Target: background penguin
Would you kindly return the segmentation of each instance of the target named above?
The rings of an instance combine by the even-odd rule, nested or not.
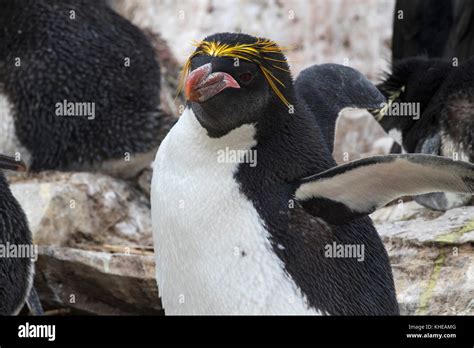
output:
[[[168,130],[172,121],[164,117],[159,109],[160,99],[160,69],[149,41],[139,29],[110,9],[105,1],[71,0],[48,1],[44,0],[2,0],[0,15],[0,106],[0,119],[3,129],[0,150],[9,154],[20,153],[32,171],[53,169],[66,170],[93,169],[130,176],[150,163],[162,136],[163,129]],[[83,103],[95,111],[85,117],[69,116],[57,116],[65,103]]]
[[[24,305],[33,283],[34,269],[33,263],[31,258],[9,257],[0,256],[0,315],[17,315]],[[32,237],[28,225],[26,217],[21,207],[10,191],[9,186],[3,174],[0,172],[0,243],[4,252],[9,245],[22,246],[32,246]],[[23,162],[18,162],[13,158],[0,155],[0,168],[12,170],[25,171],[26,167]]]
[[[464,62],[474,54],[474,3],[470,0],[397,0],[394,13],[392,45],[392,62],[403,59],[422,55],[431,58],[458,58],[459,62]]]
[[[400,155],[370,158],[336,167],[329,149],[333,140],[318,126],[319,114],[313,114],[304,100],[295,91],[286,59],[274,42],[242,34],[223,33],[210,36],[196,44],[197,48],[185,65],[183,77],[189,71],[184,88],[189,103],[178,121],[161,144],[154,163],[151,197],[157,280],[165,312],[169,314],[324,314],[347,315],[390,315],[399,314],[391,270],[386,251],[367,214],[396,197],[408,193],[431,192],[434,187],[457,191],[472,192],[473,166],[433,156]],[[334,244],[344,246],[364,246],[364,261],[349,257],[328,258],[327,247]],[[353,93],[354,83],[337,89],[340,96]],[[372,103],[377,106],[385,99],[379,95]],[[237,154],[237,158],[223,158],[222,153]],[[338,112],[351,104],[333,106]],[[371,101],[361,100],[362,106],[367,107]],[[369,88],[368,95],[372,96],[374,88]]]
[[[409,115],[395,116],[385,115],[385,111],[379,109],[372,112],[386,132],[393,136],[395,141],[401,146],[403,152],[434,154],[464,161],[473,162],[474,158],[474,58],[463,63],[458,67],[453,66],[451,62],[438,59],[428,59],[419,57],[402,60],[394,63],[392,71],[378,87],[389,100],[390,105],[409,103],[419,105],[419,115]],[[470,195],[434,193],[414,198],[419,203],[435,210],[444,210],[467,204],[471,199]]]
[[[392,44],[392,62],[406,58],[422,55],[426,55],[430,57],[441,57],[445,49],[449,34],[453,24],[453,4],[451,0],[442,1],[422,0],[397,0],[394,13]]]
[[[316,116],[319,127],[328,147],[329,153],[333,152],[335,132],[337,121],[341,113],[347,109],[355,108],[362,109],[370,109],[386,101],[380,94],[379,90],[360,72],[350,67],[336,64],[324,64],[320,65],[314,65],[301,71],[295,82],[295,89],[301,103],[304,103],[311,113]],[[345,87],[341,91],[341,86]]]

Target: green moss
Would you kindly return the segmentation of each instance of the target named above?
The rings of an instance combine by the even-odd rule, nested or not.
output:
[[[441,235],[436,238],[436,241],[439,242],[448,244],[452,244],[456,242],[460,237],[466,233],[470,232],[474,230],[474,220],[470,220],[466,225],[462,227],[457,230],[444,234]]]
[[[416,312],[417,315],[422,315],[426,314],[428,307],[430,301],[432,296],[441,272],[446,256],[445,245],[450,244],[456,243],[458,239],[466,233],[470,232],[474,230],[474,220],[470,220],[466,225],[454,231],[440,235],[435,240],[441,244],[440,249],[440,253],[436,259],[434,263],[434,268],[429,280],[428,284],[422,293],[419,300],[419,305]]]
[[[434,263],[434,268],[429,280],[427,286],[420,296],[419,305],[416,312],[417,315],[422,315],[426,314],[426,311],[428,307],[428,304],[432,296],[435,287],[439,278],[440,273],[445,260],[445,252],[442,248],[439,255],[436,259]]]

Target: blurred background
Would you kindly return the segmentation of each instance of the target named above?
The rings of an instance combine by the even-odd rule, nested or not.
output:
[[[295,47],[287,53],[294,75],[311,64],[330,62],[349,65],[361,71],[374,80],[383,69],[387,69],[391,55],[390,46],[392,31],[393,12],[395,1],[389,0],[291,0],[287,1],[277,0],[264,1],[260,0],[203,0],[199,1],[181,0],[113,0],[116,10],[136,24],[159,33],[168,43],[177,60],[182,63],[194,49],[190,44],[192,40],[198,40],[217,32],[242,32],[257,36],[268,37],[282,45]]]
[[[193,50],[192,41],[202,39],[208,35],[218,32],[241,32],[274,40],[282,46],[294,47],[286,54],[295,78],[302,69],[311,65],[331,62],[350,66],[364,73],[374,82],[379,81],[383,73],[389,70],[391,58],[391,46],[394,0],[272,0],[268,1],[256,0],[202,0],[198,1],[182,0],[112,0],[110,2],[118,12],[138,26],[159,34],[165,40],[178,63],[182,64]],[[338,125],[334,155],[337,161],[350,160],[363,156],[386,153],[390,149],[391,141],[366,111],[346,112]]]

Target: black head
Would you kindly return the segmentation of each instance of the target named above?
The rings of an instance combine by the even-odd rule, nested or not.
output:
[[[243,34],[227,33],[213,34],[200,42],[196,43],[197,48],[188,61],[183,70],[185,74],[189,71],[184,86],[186,97],[193,111],[200,123],[208,132],[211,137],[219,137],[244,124],[254,123],[262,125],[266,116],[270,113],[274,114],[280,110],[288,114],[288,109],[293,103],[293,80],[285,57],[279,47],[272,41]]]
[[[374,114],[384,129],[388,131],[395,128],[403,131],[412,127],[418,120],[417,116],[421,117],[446,78],[452,66],[450,63],[439,59],[430,59],[419,57],[414,57],[395,62],[392,68],[392,71],[378,87],[383,94],[389,99],[390,103],[418,103],[419,107],[419,114],[412,117],[405,115],[398,117],[381,115],[378,109]]]

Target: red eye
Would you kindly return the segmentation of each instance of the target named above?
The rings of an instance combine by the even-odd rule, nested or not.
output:
[[[239,78],[242,82],[247,82],[251,81],[252,77],[252,74],[248,73],[244,73],[240,75]]]

